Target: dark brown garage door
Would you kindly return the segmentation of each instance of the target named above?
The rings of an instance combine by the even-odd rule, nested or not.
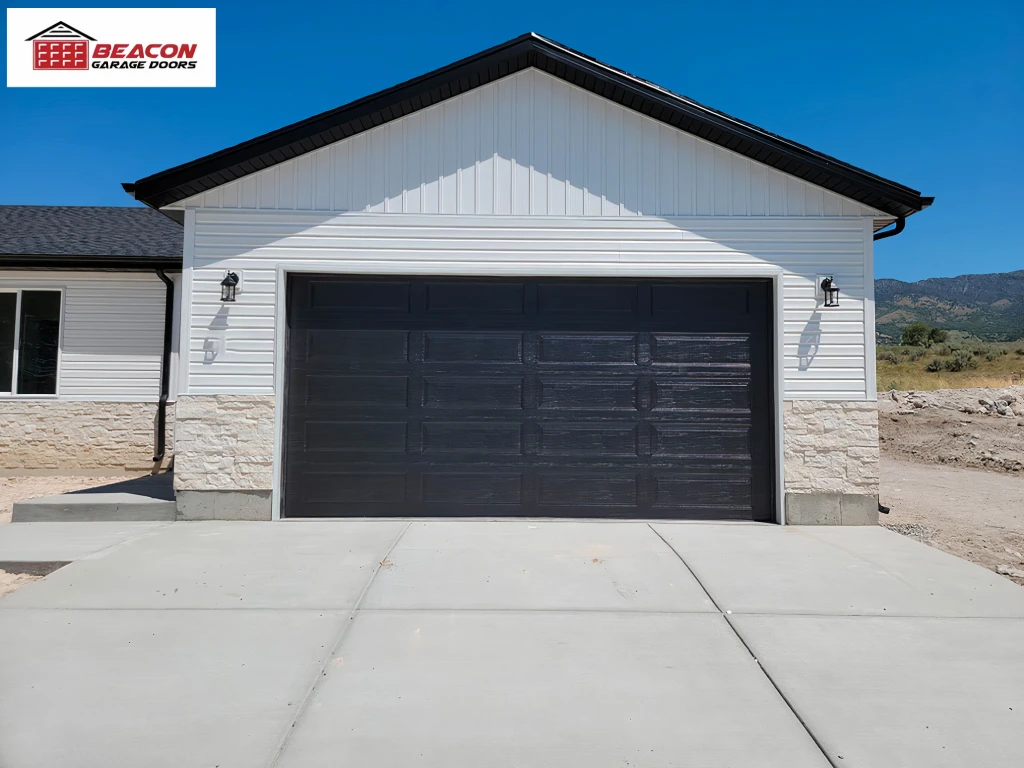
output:
[[[313,275],[288,279],[284,516],[501,516],[773,519],[770,283],[766,281],[386,278]]]

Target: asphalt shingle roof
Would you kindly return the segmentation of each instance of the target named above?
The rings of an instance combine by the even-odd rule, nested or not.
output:
[[[80,258],[83,263],[95,262],[97,256],[113,265],[122,259],[139,263],[152,258],[155,266],[170,259],[182,260],[183,227],[159,212],[145,207],[29,206],[0,206],[0,256],[37,257],[58,257],[74,260]]]

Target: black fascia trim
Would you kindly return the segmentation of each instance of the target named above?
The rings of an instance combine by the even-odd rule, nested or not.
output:
[[[0,255],[0,269],[76,270],[91,271],[131,271],[165,269],[173,271],[182,269],[183,261],[182,257],[138,257],[94,256],[72,257],[16,255]]]
[[[135,198],[157,209],[271,165],[281,156],[294,157],[336,141],[339,134],[346,138],[532,66],[611,101],[834,192],[840,186],[844,196],[896,216],[907,216],[928,206],[933,201],[914,190],[749,124],[607,65],[553,41],[529,33],[393,87],[209,155],[136,181],[133,190]],[[767,150],[769,160],[761,160]]]

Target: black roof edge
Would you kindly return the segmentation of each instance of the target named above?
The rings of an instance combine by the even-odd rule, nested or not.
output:
[[[183,262],[182,257],[129,257],[107,256],[83,256],[79,257],[12,255],[0,255],[0,269],[12,269],[114,271],[152,271],[156,269],[182,270]]]
[[[144,203],[158,209],[233,180],[422,109],[528,67],[534,67],[640,113],[754,159],[770,155],[759,161],[830,191],[842,184],[841,195],[894,216],[907,216],[924,209],[935,200],[911,188],[856,167],[681,96],[534,33],[529,33],[382,91],[189,162],[123,185],[125,191]]]

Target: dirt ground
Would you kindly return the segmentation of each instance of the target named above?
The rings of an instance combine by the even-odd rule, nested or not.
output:
[[[997,390],[975,389],[880,393],[879,398],[879,439],[883,455],[896,456],[922,463],[986,469],[1014,474],[1024,474],[1024,386]]]
[[[881,503],[892,508],[889,516],[881,516],[881,524],[960,557],[976,562],[1024,586],[1024,386],[1001,389],[938,390],[931,392],[895,392],[879,394],[879,424],[881,455]]]

